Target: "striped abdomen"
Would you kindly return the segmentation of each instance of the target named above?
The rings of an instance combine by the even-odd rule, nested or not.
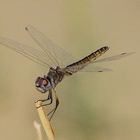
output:
[[[87,64],[91,63],[95,60],[100,56],[105,53],[105,52],[109,50],[109,47],[105,46],[106,47],[103,47],[94,52],[80,60],[76,62],[71,64],[66,67],[66,71],[71,72],[71,74],[80,70],[86,66]]]

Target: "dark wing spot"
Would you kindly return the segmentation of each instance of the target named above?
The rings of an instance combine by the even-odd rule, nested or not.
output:
[[[126,53],[121,53],[121,55],[124,55],[128,53]]]

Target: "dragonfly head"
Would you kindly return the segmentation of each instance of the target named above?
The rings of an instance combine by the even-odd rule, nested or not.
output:
[[[42,77],[44,78],[40,77],[37,78],[35,83],[36,89],[42,93],[46,93],[50,88],[51,90],[51,84],[47,77],[46,76]]]

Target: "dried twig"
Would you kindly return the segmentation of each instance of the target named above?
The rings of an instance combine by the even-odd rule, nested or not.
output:
[[[40,123],[39,123],[36,121],[34,121],[34,126],[36,130],[38,138],[38,140],[42,140],[42,138],[41,127]]]
[[[44,111],[44,107],[41,106],[42,102],[43,101],[37,101],[35,104],[36,107],[39,115],[40,119],[45,131],[48,138],[48,140],[54,140],[54,133],[50,123],[47,115],[46,114],[46,108]]]

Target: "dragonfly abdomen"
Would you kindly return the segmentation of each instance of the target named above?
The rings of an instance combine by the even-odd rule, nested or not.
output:
[[[87,60],[88,58],[90,62],[91,61],[96,60],[96,59],[110,49],[108,48],[110,47],[104,46],[106,47],[103,47],[94,52],[87,56]],[[85,58],[86,60],[86,57]]]
[[[100,56],[106,52],[108,49],[109,51],[109,47],[105,46],[106,47],[103,47],[94,52],[80,60],[66,67],[77,65],[80,65],[85,64],[91,62],[95,60]]]
[[[71,72],[71,74],[76,72],[80,70],[90,63],[91,63],[95,60],[100,56],[105,53],[105,52],[109,50],[109,47],[105,46],[106,47],[103,47],[97,50],[89,55],[78,61],[69,65],[65,68],[67,72]]]

